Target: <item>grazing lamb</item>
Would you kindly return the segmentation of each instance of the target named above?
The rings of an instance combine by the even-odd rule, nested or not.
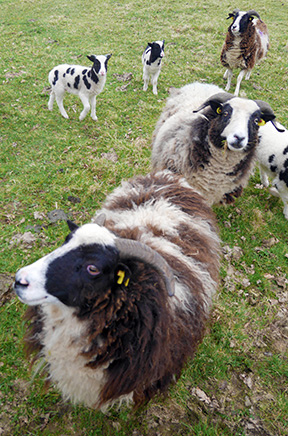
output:
[[[143,76],[144,84],[143,89],[145,92],[148,88],[150,78],[153,88],[153,94],[157,95],[157,83],[158,79],[161,69],[161,62],[164,55],[164,46],[165,40],[161,41],[155,41],[148,44],[142,56],[143,72]]]
[[[158,170],[167,169],[184,176],[190,185],[203,195],[209,205],[225,202],[229,203],[242,193],[242,189],[247,183],[255,162],[255,148],[258,142],[258,134],[259,124],[276,118],[268,104],[258,100],[251,100],[240,98],[225,92],[217,86],[195,82],[178,89],[173,88],[154,131],[152,141],[152,170]]]
[[[91,116],[94,121],[97,121],[96,110],[96,96],[102,92],[106,81],[108,59],[113,55],[109,54],[110,55],[92,55],[87,57],[93,64],[92,68],[75,65],[62,64],[55,67],[50,71],[48,76],[49,82],[52,88],[48,104],[48,109],[52,111],[55,98],[61,114],[65,118],[69,118],[63,106],[63,100],[65,92],[71,93],[79,96],[82,102],[84,107],[79,117],[80,122],[84,119],[90,110],[90,103],[91,105]]]
[[[269,187],[269,177],[272,181],[272,186],[269,190],[271,194],[281,198],[284,204],[283,212],[286,219],[288,219],[288,130],[278,123],[278,130],[277,132],[269,122],[268,124],[259,128],[259,144],[256,150],[256,155],[259,165],[261,181],[265,187]]]
[[[257,62],[266,56],[269,46],[269,38],[266,24],[261,20],[259,14],[254,10],[250,10],[246,12],[236,9],[230,14],[227,19],[232,18],[233,21],[228,30],[221,54],[221,63],[227,68],[224,74],[224,78],[227,78],[227,85],[225,89],[227,92],[230,88],[233,74],[233,69],[237,68],[241,69],[237,79],[237,83],[235,91],[235,95],[239,95],[241,81],[246,74],[246,80],[250,79],[251,72]]]
[[[208,317],[212,299],[217,287],[219,263],[219,244],[214,215],[201,196],[192,189],[184,179],[167,171],[144,175],[121,184],[106,200],[101,211],[94,217],[93,222],[79,227],[70,222],[70,233],[61,247],[32,264],[19,270],[16,275],[15,289],[21,301],[31,306],[26,314],[31,323],[26,338],[29,352],[38,352],[36,358],[43,358],[47,363],[49,378],[62,392],[64,398],[96,408],[107,407],[117,400],[133,400],[136,406],[148,401],[157,393],[165,392],[171,382],[179,377],[183,366],[193,355],[203,335],[205,323]]]

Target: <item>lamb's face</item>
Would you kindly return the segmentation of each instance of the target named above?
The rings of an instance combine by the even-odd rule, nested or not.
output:
[[[32,264],[19,270],[16,275],[14,287],[19,298],[23,302],[29,305],[37,305],[45,303],[55,303],[60,302],[73,307],[80,307],[88,301],[92,293],[94,294],[110,286],[115,279],[115,270],[118,264],[119,254],[114,242],[114,236],[106,229],[95,224],[86,224],[68,235],[63,245],[51,253]]]
[[[255,147],[258,141],[258,134],[259,124],[261,121],[261,111],[255,101],[238,98],[234,98],[224,104],[215,106],[213,108],[217,114],[217,116],[211,123],[208,134],[209,134],[209,138],[214,145],[219,148],[223,147],[224,140],[226,141],[228,149],[235,151],[246,151]]]
[[[97,55],[92,55],[87,58],[93,62],[93,69],[96,73],[98,75],[102,76],[106,76],[108,67],[108,60],[110,59],[111,55],[101,55],[95,56]]]

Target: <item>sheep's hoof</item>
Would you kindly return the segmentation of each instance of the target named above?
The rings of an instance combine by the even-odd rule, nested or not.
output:
[[[98,119],[98,117],[96,115],[94,116],[91,115],[91,118],[95,121],[99,120]]]
[[[65,119],[69,119],[69,117],[67,113],[66,114],[62,114],[62,115]]]

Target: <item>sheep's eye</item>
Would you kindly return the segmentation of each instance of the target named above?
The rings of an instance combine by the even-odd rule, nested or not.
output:
[[[87,267],[87,271],[90,275],[95,276],[99,274],[101,272],[98,269],[95,265],[88,265]]]
[[[228,111],[224,111],[222,115],[225,117],[227,117],[229,115]]]

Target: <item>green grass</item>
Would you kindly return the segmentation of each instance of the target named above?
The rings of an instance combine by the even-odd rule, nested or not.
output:
[[[253,71],[250,81],[242,81],[241,95],[266,101],[272,106],[280,122],[287,126],[287,32],[288,6],[286,2],[254,1],[252,6],[240,0],[235,6],[229,2],[169,0],[158,4],[151,1],[87,1],[71,2],[40,0],[1,1],[0,17],[1,71],[0,129],[1,225],[0,264],[1,281],[0,308],[0,435],[68,435],[164,435],[287,435],[288,400],[287,389],[288,368],[287,355],[287,310],[288,224],[283,215],[281,200],[271,197],[267,191],[255,187],[261,182],[257,169],[242,197],[233,205],[215,208],[224,249],[219,290],[205,338],[193,362],[188,365],[177,384],[171,388],[167,398],[156,398],[146,407],[136,412],[113,409],[105,414],[63,402],[59,393],[51,388],[47,391],[39,375],[33,379],[23,349],[24,325],[22,319],[24,307],[12,294],[7,299],[7,287],[20,267],[37,259],[61,244],[67,232],[65,221],[50,224],[46,213],[59,208],[78,224],[88,222],[107,194],[124,179],[150,170],[151,136],[171,86],[179,87],[196,80],[225,86],[219,56],[228,24],[226,17],[236,6],[242,9],[255,8],[270,28],[271,47],[267,59]],[[56,104],[52,112],[48,111],[48,72],[59,63],[75,63],[89,65],[86,54],[112,54],[105,89],[97,100],[98,121],[94,122],[88,115],[82,123],[78,119],[83,106],[77,97],[67,95],[64,102],[70,120],[61,117]],[[141,55],[148,41],[166,39],[165,56],[158,86],[158,97],[153,96],[150,86],[147,93],[143,93]],[[33,233],[34,241],[27,245],[19,239],[28,229],[36,225],[44,226],[40,233]],[[201,401],[194,393],[196,387],[205,392],[210,402]],[[131,81],[123,82],[118,78],[125,73],[132,73]],[[234,247],[241,249],[240,255],[230,254]],[[71,203],[70,196],[80,198],[80,203]],[[111,152],[119,157],[114,161],[108,159]],[[232,93],[236,83],[234,75]]]

